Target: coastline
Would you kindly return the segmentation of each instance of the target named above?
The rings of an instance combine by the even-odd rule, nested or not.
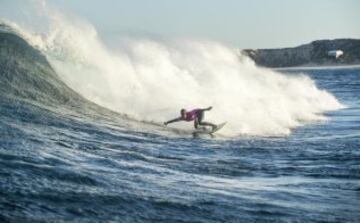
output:
[[[282,68],[315,67],[331,67],[344,66],[346,67],[356,65],[360,65],[360,39],[336,39],[332,40],[317,40],[310,43],[301,45],[296,47],[286,48],[264,49],[246,49],[240,50],[241,54],[249,57],[258,65],[262,67],[273,68]],[[334,51],[342,52],[338,56],[333,54]]]
[[[263,67],[261,68],[266,68],[274,70],[314,70],[331,69],[353,69],[360,68],[360,64],[357,64],[353,65],[310,65],[302,66],[284,67],[279,67],[275,68],[267,67]]]

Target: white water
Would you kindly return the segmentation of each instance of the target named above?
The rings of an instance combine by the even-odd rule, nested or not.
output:
[[[306,123],[325,119],[321,112],[342,108],[342,106],[332,95],[325,91],[317,88],[313,80],[304,75],[286,75],[270,70],[256,67],[253,62],[237,53],[237,49],[233,49],[219,43],[207,41],[177,40],[158,41],[147,39],[135,39],[123,38],[110,47],[103,43],[92,25],[74,18],[69,19],[55,10],[51,10],[43,3],[42,12],[48,21],[48,29],[40,34],[22,30],[30,41],[44,52],[61,77],[69,86],[89,100],[108,108],[128,115],[140,121],[151,121],[160,123],[179,115],[179,109],[213,106],[213,111],[206,113],[206,119],[215,123],[229,121],[222,133],[234,136],[241,134],[258,135],[285,135],[290,133],[292,128],[300,126]],[[192,123],[180,123],[173,126],[192,129]]]

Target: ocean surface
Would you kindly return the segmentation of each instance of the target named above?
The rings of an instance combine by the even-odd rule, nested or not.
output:
[[[344,107],[323,113],[324,120],[304,122],[291,128],[289,134],[270,136],[266,134],[241,134],[225,136],[220,133],[213,136],[193,136],[191,132],[171,127],[164,127],[157,123],[137,121],[94,103],[64,83],[43,54],[17,35],[10,32],[2,32],[0,39],[0,222],[231,222],[360,222],[360,68],[293,69],[280,71],[286,76],[294,77],[304,75],[312,80],[317,88],[333,95]],[[301,104],[293,109],[301,110]]]

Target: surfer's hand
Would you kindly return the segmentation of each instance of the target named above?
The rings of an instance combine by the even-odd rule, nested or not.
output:
[[[166,122],[163,123],[166,127],[168,123]]]
[[[212,108],[212,106],[211,106],[207,108],[207,110],[211,110]]]

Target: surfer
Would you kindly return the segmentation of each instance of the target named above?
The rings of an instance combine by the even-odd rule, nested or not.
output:
[[[186,122],[194,121],[194,125],[195,129],[198,129],[200,125],[201,126],[211,126],[213,130],[217,128],[217,125],[214,124],[209,122],[205,122],[203,121],[204,117],[204,112],[212,109],[211,105],[210,107],[203,109],[198,108],[190,111],[188,111],[185,109],[181,109],[180,112],[181,116],[177,118],[164,122],[164,125],[167,125],[174,122],[183,121],[188,121]]]

